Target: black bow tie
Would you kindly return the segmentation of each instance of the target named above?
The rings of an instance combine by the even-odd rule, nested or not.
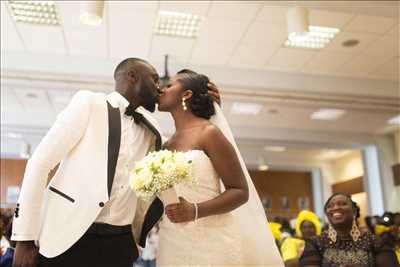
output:
[[[130,103],[126,109],[125,114],[125,115],[130,116],[135,120],[133,121],[137,124],[143,123],[156,137],[155,147],[156,151],[160,150],[161,148],[161,143],[162,141],[161,136],[157,129],[152,125],[150,121],[149,121],[140,113],[135,111],[135,110],[131,104]]]
[[[138,124],[142,122],[143,122],[144,116],[140,113],[135,111],[135,110],[131,104],[129,104],[125,111],[125,115],[130,116],[133,118],[135,123]]]

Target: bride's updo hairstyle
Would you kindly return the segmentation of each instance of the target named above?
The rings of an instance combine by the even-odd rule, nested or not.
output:
[[[188,100],[188,105],[193,114],[199,117],[203,118],[208,119],[215,114],[215,110],[213,105],[213,101],[212,97],[208,93],[208,87],[209,79],[207,76],[200,74],[188,69],[183,69],[177,73],[178,77],[177,79],[180,84],[184,90],[191,90],[193,93],[192,97]]]

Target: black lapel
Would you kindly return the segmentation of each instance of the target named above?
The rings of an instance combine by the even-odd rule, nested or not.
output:
[[[108,138],[108,165],[107,182],[108,196],[111,197],[111,190],[115,174],[116,166],[119,153],[121,137],[121,125],[120,110],[111,106],[109,102],[107,102],[108,112],[109,137]]]
[[[146,239],[149,232],[153,227],[160,219],[162,216],[164,212],[164,207],[162,202],[157,196],[154,201],[151,204],[145,215],[140,235],[139,241],[139,245],[144,248],[146,244]]]

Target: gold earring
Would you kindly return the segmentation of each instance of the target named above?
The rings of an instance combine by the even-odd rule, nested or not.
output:
[[[185,102],[185,98],[182,98],[182,107],[185,112],[187,109],[186,103]]]
[[[361,233],[356,223],[356,220],[354,216],[353,221],[352,228],[350,232],[350,234],[354,242],[358,241],[359,237],[360,237]]]
[[[337,233],[335,229],[333,228],[331,224],[329,224],[328,233],[328,238],[329,238],[331,242],[336,243],[337,237]]]

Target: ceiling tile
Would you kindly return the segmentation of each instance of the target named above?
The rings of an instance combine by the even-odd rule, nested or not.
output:
[[[51,103],[58,102],[69,103],[69,102],[71,99],[73,92],[74,91],[68,90],[62,90],[56,89],[58,90],[48,90],[47,93],[51,102]]]
[[[352,53],[354,54],[364,50],[366,47],[379,38],[379,35],[374,34],[362,33],[339,32],[336,36],[324,49],[331,51],[334,51],[348,53]],[[358,45],[354,47],[346,47],[342,46],[343,41],[352,40],[350,39],[355,39],[359,41]]]
[[[210,4],[210,1],[191,1],[187,2],[183,1],[160,1],[160,10],[169,11],[188,13],[193,14],[205,16],[206,14]]]
[[[325,10],[309,9],[309,21],[310,25],[316,26],[329,27],[339,28],[340,29],[345,25],[356,15],[353,14],[327,11]]]
[[[400,78],[400,70],[399,66],[400,62],[400,57],[396,57],[391,59],[371,72],[371,75],[373,75],[378,77],[390,79],[395,80],[399,80]]]
[[[259,68],[264,67],[268,59],[277,51],[277,46],[249,45],[240,45],[236,50],[233,55],[229,62],[229,66],[242,67]]]
[[[287,71],[293,71],[300,70],[317,52],[309,50],[302,49],[284,48],[280,48],[277,53],[273,56],[268,63],[267,68],[269,69],[273,69]]]
[[[230,42],[238,42],[244,33],[246,28],[249,23],[247,22],[235,20],[227,19],[207,19],[201,27],[199,35],[199,39],[215,42],[215,41]]]
[[[21,51],[25,50],[22,42],[17,32],[12,20],[11,16],[10,16],[8,7],[5,1],[1,1],[1,50],[14,51]]]
[[[232,53],[235,46],[233,42],[216,42],[208,40],[204,40],[196,43],[192,56],[190,60],[190,63],[206,65],[225,65],[229,59]]]
[[[113,2],[109,2],[109,36],[110,54],[111,58],[116,58],[137,57],[146,59],[148,56],[149,50],[151,46],[151,41],[153,34],[154,25],[156,18],[157,4],[153,2]]]
[[[151,14],[155,13],[158,9],[159,5],[158,1],[141,1],[137,0],[133,1],[118,1],[112,0],[114,1],[108,1],[107,4],[115,10],[121,11],[125,10],[129,10],[131,12],[135,12],[132,14]]]
[[[387,34],[395,36],[399,36],[400,28],[400,24],[397,24],[393,26],[387,33]]]
[[[391,57],[384,57],[380,55],[366,53],[362,53],[353,58],[348,62],[335,71],[336,73],[341,74],[348,76],[354,76],[367,77],[369,73],[383,64],[388,61]]]
[[[289,8],[288,6],[279,6],[271,5],[267,2],[259,13],[256,18],[257,21],[269,22],[270,23],[281,24],[282,26],[286,28],[286,15]]]
[[[386,35],[384,35],[377,40],[370,44],[363,52],[366,53],[370,53],[385,56],[398,56],[400,47],[399,46],[399,38],[394,36]]]
[[[168,53],[170,62],[182,63],[186,63],[190,57],[190,54],[195,41],[194,39],[188,38],[184,38],[164,36],[155,35],[153,39],[152,48],[150,59],[153,62],[164,62],[164,56]]]
[[[262,7],[262,3],[255,1],[215,1],[211,3],[211,7],[208,13],[208,18],[219,18],[238,19],[249,20],[253,18],[261,7]]]
[[[346,62],[353,57],[353,55],[348,53],[328,52],[320,51],[322,52],[317,53],[316,56],[311,59],[311,61],[306,64],[302,70],[302,71],[306,72],[315,73],[324,73],[328,74],[336,70],[337,69]]]
[[[0,91],[1,97],[0,96],[1,104],[1,112],[6,111],[10,112],[19,111],[23,108],[22,107],[15,94],[14,95],[14,91],[8,87],[4,86],[2,86]]]
[[[388,31],[394,24],[398,23],[395,18],[381,17],[373,16],[359,15],[353,19],[349,24],[344,27],[344,31],[353,32],[379,33],[384,33]]]
[[[29,112],[32,111],[39,111],[52,110],[52,107],[50,103],[47,94],[48,93],[44,90],[32,89],[14,89],[15,94],[18,100],[22,105],[25,111]]]
[[[60,113],[63,109],[64,110],[70,101],[72,96],[72,91],[70,90],[48,90],[47,93],[49,97],[51,104],[56,114]]]
[[[287,33],[286,28],[279,24],[275,24],[259,22],[253,22],[250,26],[242,40],[242,44],[259,44],[257,45],[267,44],[271,46],[279,46],[283,44],[287,37]]]
[[[69,54],[74,55],[96,56],[101,57],[107,57],[107,42],[106,37],[107,11],[107,4],[105,7],[102,24],[98,26],[91,26],[81,23],[79,18],[80,12],[80,6],[77,4],[73,5],[68,1],[59,1],[57,3],[60,17],[68,47]]]
[[[62,54],[67,54],[62,28],[61,26],[56,26],[40,25],[21,23],[17,23],[17,26],[26,46],[26,49],[31,52],[47,53]]]

